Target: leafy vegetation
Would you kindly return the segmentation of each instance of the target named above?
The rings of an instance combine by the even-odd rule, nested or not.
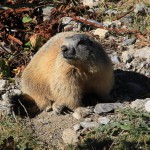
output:
[[[86,132],[84,133],[81,141],[82,141],[79,145],[75,147],[71,145],[70,145],[66,148],[71,149],[79,150],[84,149],[89,150],[94,149],[98,149],[123,150],[127,149],[125,150],[135,149],[135,150],[139,149],[146,150],[150,149],[150,121],[149,123],[150,114],[148,113],[142,112],[138,110],[132,109],[127,109],[123,110],[120,110],[114,114],[117,115],[116,121],[111,122],[106,125],[102,125],[98,128],[87,133]]]

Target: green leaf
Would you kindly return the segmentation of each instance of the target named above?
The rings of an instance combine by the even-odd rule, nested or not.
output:
[[[0,58],[0,77],[9,77],[10,75],[10,68],[7,61],[3,59]]]
[[[127,131],[131,129],[131,125],[129,124],[125,125],[120,125],[120,128],[123,130],[127,130]]]
[[[28,23],[32,21],[32,18],[29,16],[24,16],[22,20],[23,23]]]
[[[30,41],[29,41],[25,43],[25,46],[30,47],[32,47]]]

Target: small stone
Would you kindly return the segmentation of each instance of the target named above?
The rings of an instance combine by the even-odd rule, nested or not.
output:
[[[99,103],[101,104],[97,104],[94,109],[94,112],[98,114],[103,113],[109,112],[112,111],[118,107],[123,107],[123,104],[119,103]]]
[[[104,14],[113,15],[117,14],[117,11],[115,10],[110,9],[104,12],[106,13]]]
[[[9,93],[7,92],[5,93],[1,96],[3,101],[7,101],[8,102],[10,100],[9,95]]]
[[[77,124],[73,126],[73,128],[76,132],[77,131],[81,129],[81,125],[79,124]]]
[[[98,35],[100,39],[101,38],[106,38],[109,34],[108,30],[97,28],[99,29],[94,30],[93,33],[94,35]]]
[[[7,85],[8,81],[7,83],[7,80],[5,80],[1,79],[0,82],[0,91],[4,90]]]
[[[145,104],[145,110],[148,112],[150,112],[150,100],[148,100]]]
[[[113,64],[119,64],[120,62],[119,57],[115,55],[111,55],[111,60]]]
[[[138,109],[143,108],[145,101],[142,99],[136,99],[135,101],[131,102],[130,106],[131,108],[135,108]]]
[[[43,11],[43,17],[44,15],[43,20],[43,21],[51,19],[50,18],[50,14],[52,10],[54,7],[48,6],[47,6],[42,9]]]
[[[82,122],[80,123],[83,128],[95,128],[99,127],[99,124],[96,122]]]
[[[108,124],[110,121],[110,119],[106,117],[102,117],[98,118],[98,123],[101,124]]]
[[[93,120],[90,118],[85,118],[85,120],[83,121],[87,122],[91,122]]]
[[[89,108],[82,107],[78,107],[73,114],[73,117],[79,120],[80,119],[85,117],[89,115],[93,112],[93,109],[89,107]]]
[[[140,13],[145,13],[145,11],[147,8],[143,3],[139,3],[137,4],[136,5],[134,11],[134,13],[137,13],[135,14]]]
[[[136,40],[136,38],[130,38],[132,39],[128,39],[124,41],[123,41],[122,45],[124,46],[134,44]]]
[[[99,0],[84,0],[82,1],[84,6],[89,6],[90,7],[97,6],[99,2]]]
[[[132,65],[129,63],[128,63],[125,65],[127,69],[131,69]]]
[[[76,144],[78,141],[78,136],[76,132],[73,130],[68,128],[64,130],[63,133],[62,138],[64,142],[64,143],[69,144]]]
[[[133,60],[133,56],[128,53],[128,51],[126,51],[122,53],[122,59],[124,63],[129,63]]]
[[[80,120],[82,117],[80,113],[78,112],[74,112],[72,115],[75,119]]]
[[[14,89],[10,90],[11,95],[21,95],[22,91],[21,93],[21,90],[17,89]]]

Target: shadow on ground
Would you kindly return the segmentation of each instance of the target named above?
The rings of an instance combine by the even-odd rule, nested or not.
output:
[[[150,97],[150,78],[147,77],[141,74],[133,72],[120,70],[116,70],[114,71],[115,75],[115,84],[113,89],[111,93],[111,100],[107,101],[106,100],[104,101],[96,95],[93,93],[86,96],[85,97],[83,101],[89,102],[84,105],[88,106],[90,105],[94,106],[98,103],[105,102],[112,102],[121,101],[119,102],[128,101],[132,101],[136,99],[138,99]],[[13,109],[16,114],[22,116],[20,117],[27,116],[28,116],[32,118],[36,116],[37,114],[41,112],[38,108],[34,101],[30,101],[25,97],[21,95],[19,96],[14,96],[12,101],[13,105]]]

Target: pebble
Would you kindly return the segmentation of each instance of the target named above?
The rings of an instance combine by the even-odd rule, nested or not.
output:
[[[148,100],[145,104],[145,110],[148,112],[150,112],[150,100]],[[149,99],[150,99],[150,98],[149,97]]]
[[[92,112],[93,114],[93,109],[89,107],[89,108],[82,107],[78,107],[74,112],[73,114],[72,114],[75,119],[80,120],[80,119],[85,117],[91,114]]]
[[[82,117],[80,113],[78,112],[74,112],[72,115],[75,119],[80,120]]]
[[[130,106],[131,108],[135,108],[138,109],[143,108],[145,101],[142,99],[136,99],[136,100],[131,102]]]
[[[83,121],[87,122],[91,122],[93,120],[90,118],[85,118],[85,120]]]
[[[94,35],[98,35],[100,39],[101,38],[105,38],[108,37],[109,33],[108,30],[97,28],[99,29],[97,29],[93,31],[92,31]]]
[[[5,93],[1,96],[3,101],[4,101],[8,102],[10,99],[9,97],[9,93],[7,92]]]
[[[68,128],[64,130],[62,136],[62,140],[63,138],[64,143],[69,144],[76,144],[79,140],[78,141],[78,136],[76,132],[76,131],[73,130],[69,128]]]
[[[140,13],[145,13],[146,7],[143,3],[140,3],[136,4],[134,11],[134,13],[137,13],[135,14]]]
[[[113,64],[119,64],[120,62],[120,61],[119,57],[115,55],[111,55],[111,57],[110,57]]]
[[[103,113],[109,112],[112,111],[118,107],[122,107],[124,105],[120,103],[99,103],[101,104],[97,104],[94,109],[94,112],[98,114]]]
[[[94,122],[81,122],[80,125],[84,128],[95,128],[99,127],[99,124],[98,123],[93,121]]]
[[[102,117],[98,118],[98,123],[101,124],[108,124],[110,121],[110,119],[106,117]]]
[[[46,20],[50,20],[50,14],[52,10],[54,7],[48,6],[47,6],[42,9],[43,11],[43,17],[44,15],[43,20],[45,21]]]
[[[136,38],[130,38],[132,39],[128,39],[124,41],[123,41],[122,45],[124,46],[134,44],[136,40]]]
[[[80,124],[77,124],[73,126],[73,129],[76,131],[80,130],[82,128]]]
[[[5,80],[1,79],[0,82],[0,91],[4,90],[7,85],[8,81],[7,83],[7,80]]]

